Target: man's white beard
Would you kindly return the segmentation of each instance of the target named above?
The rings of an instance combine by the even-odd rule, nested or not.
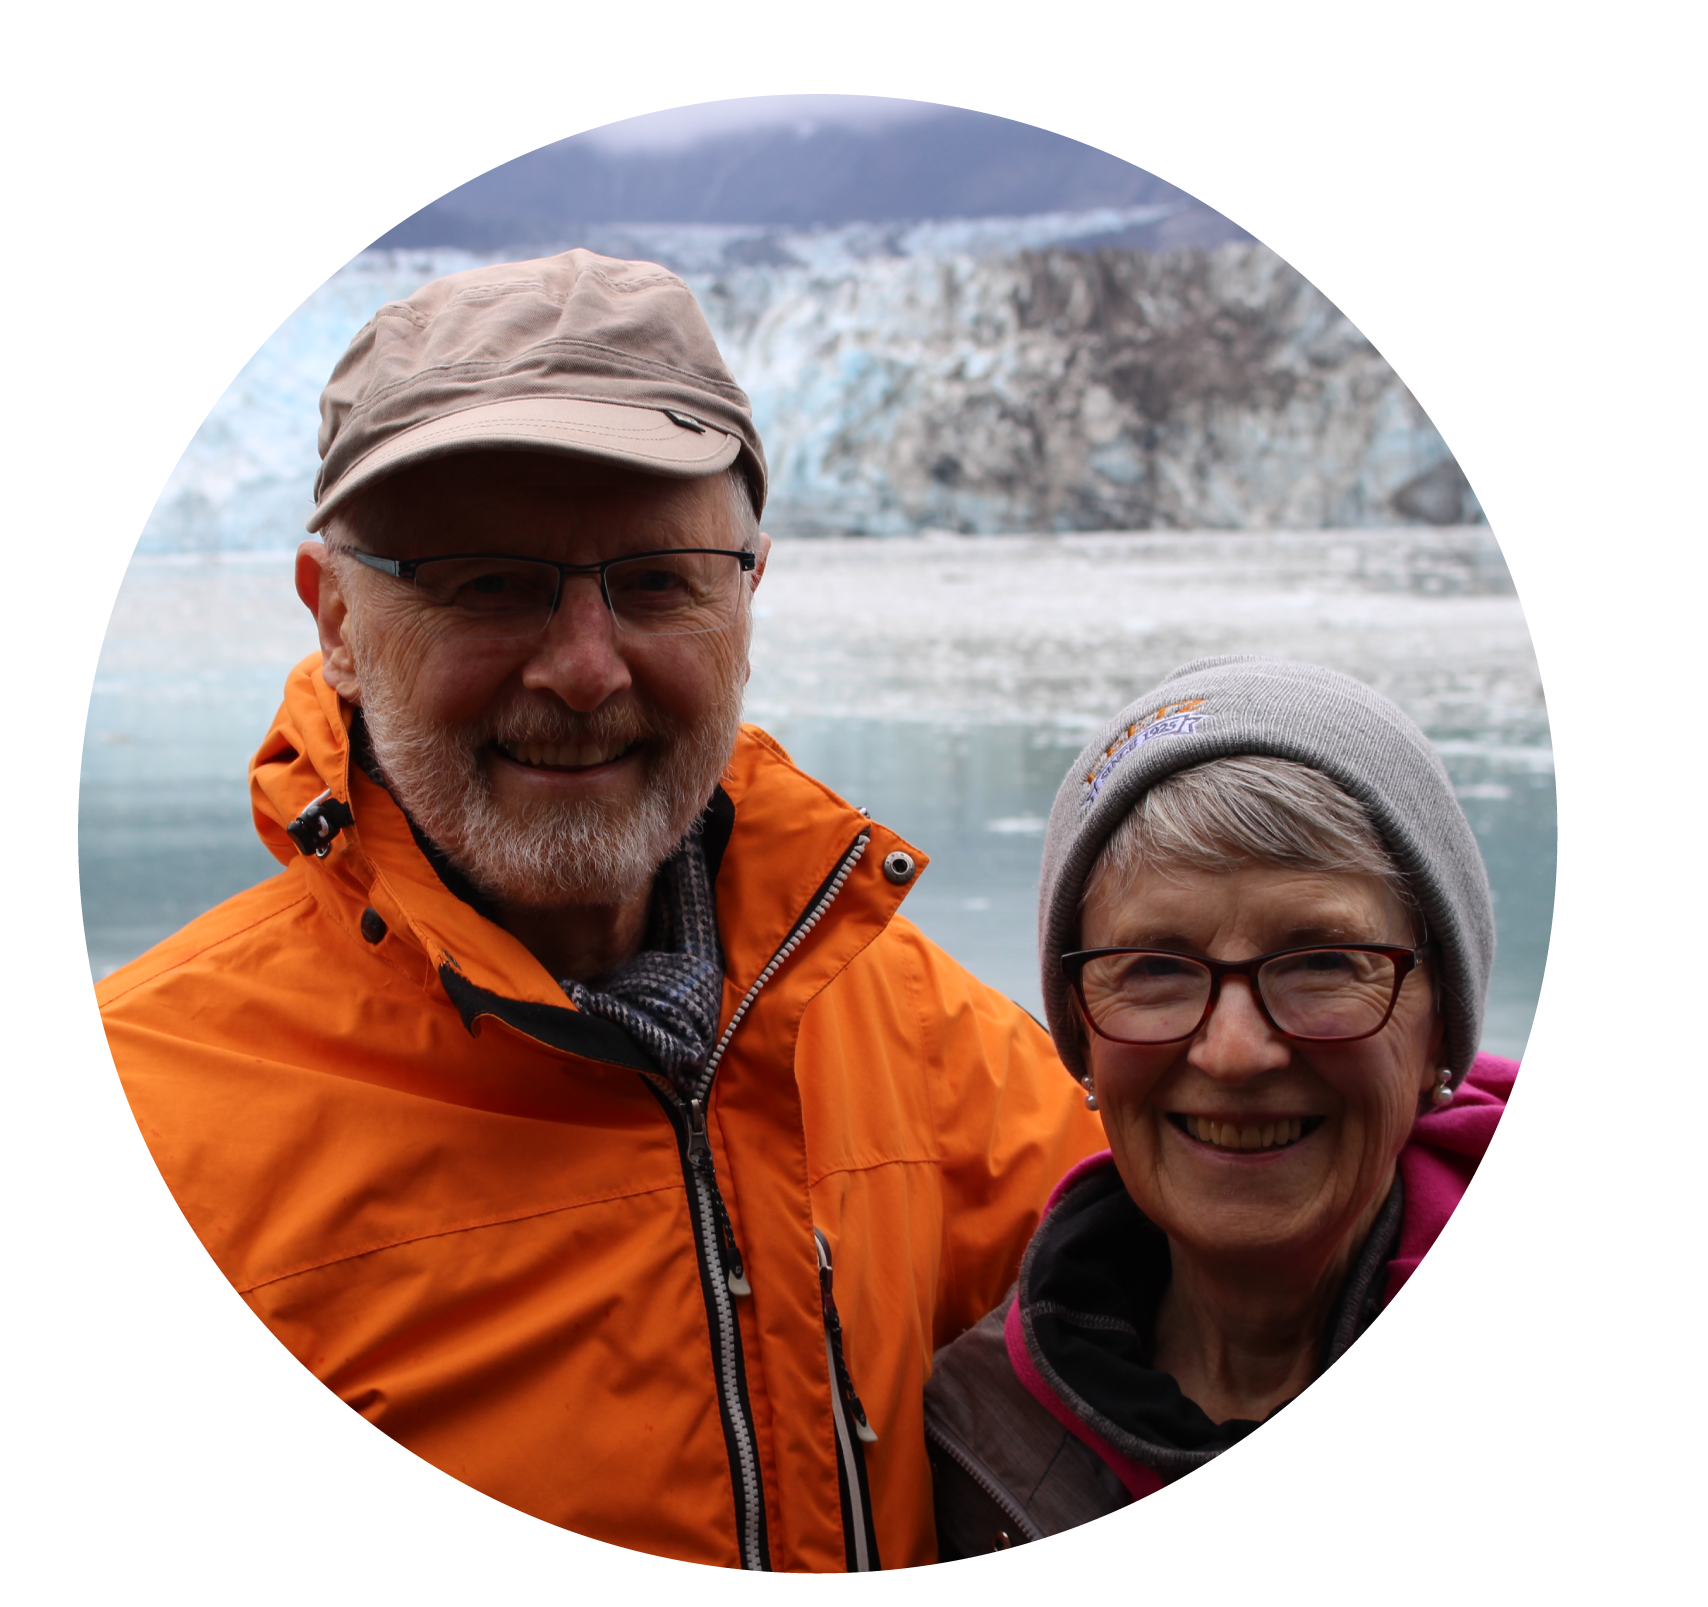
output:
[[[720,699],[695,726],[685,728],[634,700],[582,714],[550,702],[523,702],[477,722],[448,726],[421,715],[395,692],[387,667],[373,654],[360,667],[361,703],[373,755],[392,795],[416,824],[483,893],[523,906],[619,903],[642,891],[702,813],[730,758],[738,732],[743,682],[738,654]],[[599,800],[542,807],[520,816],[502,810],[492,795],[481,755],[493,742],[627,743],[647,741],[646,772],[639,802],[625,807]]]

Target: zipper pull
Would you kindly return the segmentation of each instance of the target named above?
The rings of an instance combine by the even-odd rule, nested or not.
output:
[[[689,1135],[687,1155],[690,1161],[697,1164],[710,1159],[710,1154],[704,1109],[700,1099],[689,1100],[688,1109],[688,1129]]]
[[[689,1133],[688,1158],[707,1179],[718,1226],[720,1240],[727,1261],[726,1282],[729,1292],[738,1297],[749,1297],[753,1291],[746,1277],[744,1265],[715,1176],[715,1168],[707,1134],[704,1108],[701,1099],[691,1099],[688,1108]]]
[[[828,1242],[823,1233],[815,1227],[814,1235],[818,1253],[823,1317],[834,1366],[834,1386],[838,1389],[858,1439],[865,1444],[876,1443],[879,1437],[870,1425],[852,1381],[843,1350],[843,1333],[834,1297],[833,1283],[834,1273]]]

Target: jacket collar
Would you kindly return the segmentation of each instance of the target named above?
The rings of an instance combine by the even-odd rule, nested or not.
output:
[[[387,792],[351,763],[350,709],[324,682],[317,653],[298,664],[287,679],[284,702],[250,767],[251,800],[258,831],[273,855],[289,867],[304,859],[284,827],[325,791],[349,807],[354,821],[334,838],[325,856],[302,865],[324,913],[360,937],[366,910],[385,922],[386,938],[375,947],[388,963],[444,994],[471,1028],[491,1016],[548,1047],[607,1063],[651,1069],[650,1059],[617,1026],[574,1010],[556,980],[521,943],[448,888],[417,842],[406,817]],[[861,875],[851,876],[836,898],[835,919],[799,943],[779,981],[793,992],[820,987],[881,931],[917,877],[894,885],[877,868],[887,854],[903,848],[922,869],[927,857],[796,768],[775,740],[755,727],[743,726],[713,810],[729,833],[714,886],[726,972],[724,1021],[784,947],[862,834],[868,838]]]
[[[1082,1162],[1059,1183],[1025,1255],[1007,1333],[1011,1362],[1031,1393],[1118,1473],[1135,1496],[1190,1471],[1249,1435],[1260,1423],[1236,1419],[1218,1425],[1182,1393],[1174,1378],[1151,1364],[1150,1347],[1157,1309],[1171,1277],[1168,1239],[1133,1203],[1107,1151]],[[1331,1317],[1319,1371],[1338,1358],[1380,1309],[1384,1273],[1398,1240],[1404,1207],[1404,1188],[1398,1179],[1344,1280]]]

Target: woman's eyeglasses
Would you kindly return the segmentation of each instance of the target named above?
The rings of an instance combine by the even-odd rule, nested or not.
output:
[[[1336,945],[1290,949],[1241,961],[1221,961],[1167,951],[1124,948],[1094,949],[1063,954],[1060,965],[1092,1030],[1104,1039],[1129,1044],[1167,1044],[1191,1038],[1210,1017],[1226,976],[1246,977],[1265,1018],[1283,1037],[1310,1042],[1349,1041],[1371,1036],[1388,1024],[1406,977],[1430,955],[1428,945],[1414,949],[1384,945]]]

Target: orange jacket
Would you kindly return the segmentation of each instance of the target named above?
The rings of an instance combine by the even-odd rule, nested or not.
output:
[[[719,1066],[702,1124],[663,1091],[628,1036],[576,1010],[530,951],[446,889],[389,796],[349,762],[348,713],[311,658],[292,671],[280,716],[250,770],[257,829],[286,867],[104,980],[98,991],[114,1056],[137,1119],[169,1187],[222,1271],[300,1361],[372,1422],[444,1471],[528,1513],[606,1541],[701,1563],[797,1570],[911,1565],[935,1560],[921,1395],[933,1351],[981,1317],[1003,1294],[1054,1179],[1104,1141],[1040,1028],[895,915],[905,892],[881,868],[901,840],[798,771],[766,733],[745,727],[724,784],[734,818],[714,887],[726,964],[724,1025],[749,1001]],[[328,787],[355,817],[320,858],[303,854],[282,828]],[[878,1438],[862,1446],[855,1390]],[[816,1229],[835,1265],[823,1278]]]

